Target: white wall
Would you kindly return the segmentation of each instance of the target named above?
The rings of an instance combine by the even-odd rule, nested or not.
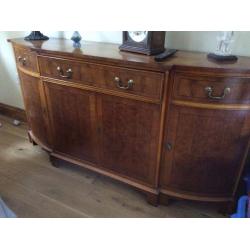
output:
[[[0,103],[3,103],[17,107],[23,108],[23,103],[15,63],[13,52],[10,44],[5,41],[9,38],[22,37],[28,34],[29,32],[20,31],[16,32],[0,32]],[[166,33],[166,47],[186,50],[210,52],[214,50],[216,46],[216,37],[219,32],[196,32],[192,31],[176,32],[172,31]],[[115,43],[121,43],[122,39],[122,31],[104,32],[105,31],[97,32],[90,32],[80,31],[83,38],[83,40],[108,42]],[[237,55],[250,56],[250,32],[235,32],[235,41],[233,49],[233,53]],[[51,37],[61,37],[70,38],[72,34],[72,31],[45,32],[44,33]]]
[[[24,108],[24,107],[21,95],[21,91],[17,72],[15,62],[13,51],[11,44],[6,41],[10,38],[23,37],[30,33],[23,31],[19,31],[17,32],[0,32],[0,103],[2,103],[17,107]],[[63,37],[64,33],[62,32],[46,32],[47,35],[58,37]]]
[[[216,37],[218,36],[218,32],[214,31],[206,32],[201,31],[201,32],[190,31],[178,32],[172,31],[174,32],[167,32],[166,37],[166,43],[169,47],[179,49],[195,51],[200,51],[209,52],[213,51],[216,47]],[[250,56],[250,31],[245,32],[234,32],[234,41],[232,49],[232,53],[239,55],[246,56]]]
[[[15,62],[12,50],[10,45],[6,41],[7,38],[13,38],[11,37],[21,36],[25,35],[25,32],[1,32],[0,35],[0,103],[3,103],[19,107],[23,107],[23,103],[20,96],[20,90],[18,77],[16,69]]]

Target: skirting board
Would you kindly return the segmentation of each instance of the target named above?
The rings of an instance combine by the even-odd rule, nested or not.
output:
[[[0,114],[11,117],[11,118],[19,120],[25,122],[27,122],[27,118],[26,115],[25,110],[15,107],[1,103],[0,104]]]

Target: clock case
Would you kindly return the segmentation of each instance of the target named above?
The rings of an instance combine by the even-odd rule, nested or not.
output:
[[[121,51],[126,51],[139,53],[147,55],[153,55],[158,54],[164,52],[165,48],[164,46],[165,42],[165,31],[148,31],[147,37],[141,42],[136,42],[131,39],[128,33],[128,31],[123,31],[123,42],[121,46],[119,47]]]

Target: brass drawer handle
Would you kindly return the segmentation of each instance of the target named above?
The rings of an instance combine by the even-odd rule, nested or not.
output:
[[[73,77],[72,76],[73,72],[71,68],[70,68],[66,70],[66,74],[64,75],[63,69],[59,66],[58,65],[57,70],[59,73],[59,75],[60,77],[69,79]]]
[[[115,81],[118,88],[126,90],[131,89],[133,87],[134,81],[132,79],[128,80],[127,85],[123,85],[122,82],[119,77],[115,77],[114,80]]]
[[[220,100],[225,98],[227,94],[229,94],[231,90],[229,87],[226,87],[224,90],[222,95],[220,96],[213,96],[213,88],[209,86],[205,88],[205,90],[207,93],[208,98],[213,99]]]
[[[24,66],[26,65],[27,59],[24,57],[18,56],[17,60]]]

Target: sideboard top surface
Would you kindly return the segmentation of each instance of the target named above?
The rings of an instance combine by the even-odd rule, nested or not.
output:
[[[201,52],[179,51],[173,56],[163,62],[154,62],[154,56],[148,56],[127,52],[123,52],[119,50],[119,44],[106,43],[98,42],[82,41],[82,47],[79,49],[74,48],[72,40],[66,39],[51,38],[46,41],[26,41],[22,38],[8,40],[16,45],[30,48],[38,53],[42,53],[55,56],[61,56],[78,58],[80,59],[105,63],[110,63],[131,66],[144,67],[148,69],[160,71],[165,71],[174,66],[182,68],[191,67],[209,70],[210,69],[218,71],[246,73],[250,73],[250,57],[246,57],[240,56],[236,62],[217,62],[207,59],[207,54]]]

